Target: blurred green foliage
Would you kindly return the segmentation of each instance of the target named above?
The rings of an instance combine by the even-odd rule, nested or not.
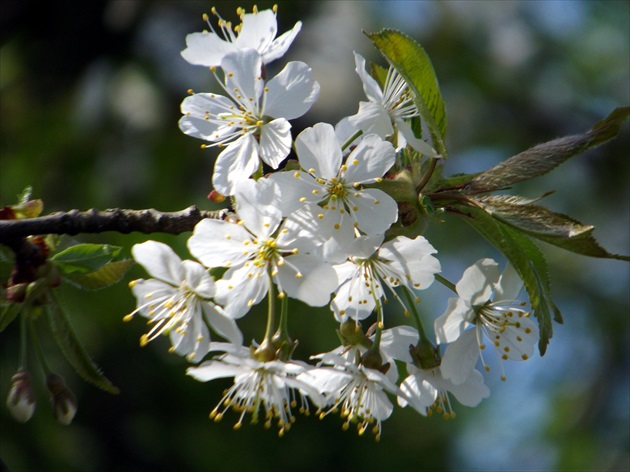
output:
[[[51,365],[63,376],[79,400],[79,413],[70,428],[58,425],[50,414],[40,369],[33,368],[38,405],[34,418],[26,424],[15,424],[4,407],[0,409],[0,457],[9,470],[103,471],[108,470],[401,470],[480,469],[627,470],[630,465],[630,377],[628,268],[623,262],[591,260],[544,246],[550,263],[553,293],[566,321],[556,329],[546,357],[507,366],[507,383],[487,379],[493,395],[474,411],[457,406],[458,419],[447,422],[400,409],[384,424],[382,442],[341,430],[340,418],[300,418],[284,439],[255,425],[233,432],[231,417],[216,425],[206,417],[230,382],[201,384],[185,376],[186,361],[167,353],[167,340],[140,349],[137,341],[146,328],[137,321],[124,325],[121,318],[136,306],[125,283],[103,291],[83,292],[63,286],[60,294],[80,336],[93,357],[123,393],[113,397],[81,381],[62,360],[41,319],[40,333]],[[213,152],[178,131],[179,105],[188,88],[204,91],[214,87],[206,70],[189,65],[179,55],[186,34],[204,28],[200,15],[213,5],[205,1],[111,0],[48,2],[40,6],[32,0],[5,0],[0,17],[0,204],[11,204],[27,184],[45,203],[45,213],[76,208],[154,208],[173,212],[194,203],[207,210]],[[322,85],[321,97],[311,114],[294,123],[294,134],[320,120],[332,122],[355,111],[362,94],[352,58],[352,49],[382,61],[360,32],[396,27],[418,40],[431,57],[446,101],[449,124],[447,173],[480,171],[539,142],[585,130],[617,106],[630,104],[630,3],[610,1],[279,2],[280,32],[302,19],[304,28],[286,60],[305,60]],[[613,252],[629,254],[629,135],[627,125],[617,140],[573,160],[551,174],[513,189],[531,197],[556,189],[546,206],[601,228],[595,235]],[[497,257],[495,252],[460,221],[430,227],[427,236],[438,250],[446,278],[457,281],[465,268],[481,257]],[[291,332],[300,342],[296,355],[301,358],[336,347],[335,323],[329,315],[292,302]],[[0,335],[0,395],[5,395],[18,358],[18,327],[16,322]],[[146,236],[109,234],[76,236],[73,240],[123,246],[126,253]],[[446,306],[447,291],[435,286],[420,304],[429,324]],[[247,339],[259,338],[264,330],[263,307],[241,322]],[[157,234],[151,238],[168,243],[186,258],[185,238]],[[215,2],[223,16],[231,20],[238,5],[251,9],[251,2]],[[128,280],[145,275],[135,267]],[[3,281],[10,268],[3,264]]]

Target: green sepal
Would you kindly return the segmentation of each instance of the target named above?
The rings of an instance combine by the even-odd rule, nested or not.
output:
[[[73,329],[68,317],[59,305],[57,300],[53,299],[52,301],[44,305],[51,329],[53,335],[61,351],[68,362],[79,376],[86,381],[107,392],[113,394],[117,394],[121,391],[109,381],[91,359]]]
[[[447,122],[445,106],[431,61],[421,45],[408,36],[396,30],[390,29],[385,29],[377,33],[365,33],[390,63],[403,78],[407,84],[414,97],[414,101],[421,116],[425,121],[429,130],[434,148],[443,156],[447,156],[445,141]]]
[[[552,320],[562,324],[562,315],[551,299],[549,275],[546,261],[540,249],[526,236],[494,218],[481,209],[461,207],[463,211],[467,212],[470,218],[463,218],[502,253],[506,256],[521,278],[527,291],[534,314],[538,321],[540,332],[540,337],[538,345],[541,356],[545,353],[548,344],[553,334]]]
[[[563,214],[553,212],[543,206],[530,204],[528,200],[521,199],[518,197],[501,195],[477,198],[476,201],[482,205],[486,211],[497,219],[533,237],[572,252],[590,257],[607,258],[629,261],[630,257],[611,253],[602,247],[592,235],[595,226],[585,225],[574,219]]]
[[[469,194],[484,193],[505,188],[518,182],[525,181],[546,174],[570,158],[582,153],[588,149],[602,144],[614,138],[619,132],[621,126],[630,115],[630,106],[616,109],[604,119],[597,123],[589,130],[582,134],[567,136],[537,145],[506,160],[478,175],[466,186],[465,191]]]
[[[72,246],[56,254],[50,258],[55,264],[63,275],[70,275],[87,274],[99,270],[118,255],[122,251],[120,247],[103,244],[89,244],[85,243]]]
[[[80,288],[90,290],[96,290],[108,287],[120,281],[135,262],[130,259],[123,260],[108,262],[98,270],[85,274],[68,274],[63,277],[63,279]]]

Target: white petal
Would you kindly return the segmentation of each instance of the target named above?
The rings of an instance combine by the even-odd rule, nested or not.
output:
[[[188,286],[201,298],[209,299],[213,297],[216,290],[214,282],[204,267],[200,264],[196,262],[188,260],[184,260],[183,264],[185,271],[185,279]]]
[[[494,297],[494,301],[497,302],[501,300],[511,301],[517,299],[523,287],[523,282],[514,268],[511,264],[507,263],[504,271],[500,278],[495,290]]]
[[[469,376],[474,369],[478,361],[480,352],[475,329],[469,329],[462,334],[457,340],[448,346],[443,356],[441,366],[441,371],[444,378],[450,380],[453,384],[458,385],[464,382]]]
[[[184,270],[181,259],[177,255],[170,247],[165,244],[150,240],[143,243],[134,245],[131,252],[135,260],[144,267],[151,276],[165,282],[178,287],[184,276]]]
[[[281,72],[267,83],[266,87],[267,89],[263,114],[276,118],[280,117],[290,120],[297,118],[305,114],[311,107],[316,100],[319,94],[319,84],[312,77],[311,70],[309,66],[302,62],[289,62]]]
[[[351,278],[347,279],[338,289],[335,296],[330,305],[338,321],[342,322],[348,319],[362,320],[370,316],[375,307],[375,296],[371,293],[370,288],[366,284],[360,272],[355,270]],[[376,298],[380,298],[382,291],[377,289]]]
[[[299,20],[290,31],[286,32],[274,40],[272,44],[267,48],[263,55],[263,60],[265,64],[269,63],[283,56],[286,52],[301,29],[302,24]]]
[[[215,298],[219,303],[223,305],[226,315],[232,318],[237,319],[243,316],[255,305],[263,299],[269,290],[267,278],[263,272],[260,277],[255,274],[249,277],[250,269],[244,266],[234,270],[228,270],[222,279],[216,282],[217,288],[217,294]]]
[[[291,127],[290,123],[283,118],[278,118],[262,126],[260,140],[260,156],[263,161],[270,165],[273,169],[277,169],[280,164],[289,154],[292,142],[292,137],[290,131]]]
[[[491,259],[481,259],[473,265],[466,269],[461,279],[456,286],[457,292],[460,297],[470,302],[472,305],[483,304],[491,298],[495,285],[498,280],[500,275],[497,263]]]
[[[372,101],[382,103],[383,99],[382,91],[375,79],[368,74],[366,70],[366,60],[358,53],[354,52],[355,60],[355,69],[363,84],[364,91],[367,97]]]
[[[316,202],[320,201],[325,190],[323,186],[317,183],[314,178],[307,173],[303,172],[277,172],[270,175],[268,179],[275,182],[279,187],[281,195],[281,208],[284,217],[290,215],[302,207],[309,202]],[[318,193],[313,193],[314,189]]]
[[[215,33],[203,32],[201,33],[194,33],[186,35],[186,42],[187,48],[180,52],[185,60],[194,65],[199,65],[208,67],[213,66],[219,66],[224,55],[238,49],[235,45],[218,37]]]
[[[277,33],[277,22],[275,13],[271,10],[262,10],[255,13],[248,13],[243,16],[241,29],[235,41],[235,45],[241,49],[245,49],[249,48],[256,49],[260,54],[264,53],[271,44]]]
[[[246,135],[230,144],[218,155],[213,176],[213,185],[216,190],[222,194],[228,196],[233,194],[238,184],[248,179],[259,168],[259,163],[257,145],[255,138],[250,135]]]
[[[470,305],[465,300],[458,298],[449,298],[447,309],[442,315],[435,320],[434,327],[436,338],[439,344],[451,343],[457,340],[463,333],[468,325],[469,327],[468,318],[474,314]]]
[[[295,141],[295,148],[302,168],[306,170],[313,169],[316,176],[329,180],[337,176],[342,160],[342,153],[332,125],[325,123],[319,123],[311,128],[307,128],[298,135]]]
[[[247,109],[251,109],[252,105],[257,103],[264,87],[264,82],[261,77],[262,59],[260,55],[256,50],[250,49],[246,49],[226,54],[220,63],[225,74],[226,87],[231,93],[233,97],[241,96],[237,100],[244,105]]]
[[[218,360],[211,360],[201,364],[199,367],[191,367],[187,369],[187,375],[189,375],[197,380],[205,382],[219,378],[233,377],[247,370],[243,368],[244,367],[226,364]]]
[[[385,108],[378,103],[371,102],[359,102],[359,111],[354,115],[348,117],[348,121],[354,126],[362,130],[364,134],[373,133],[384,139],[385,138],[392,135],[394,131],[390,116]]]
[[[165,282],[155,279],[144,280],[143,278],[135,281],[132,288],[132,292],[136,298],[138,307],[145,305],[147,305],[139,312],[144,316],[151,319],[155,314],[150,314],[155,306],[146,304],[151,302],[153,300],[163,300],[168,298],[177,293],[179,289]]]
[[[349,121],[349,117],[343,117],[335,126],[335,133],[340,146],[344,144],[352,136],[360,129]],[[357,139],[361,139],[358,137],[352,142],[357,143]]]
[[[237,213],[247,229],[251,231],[259,238],[267,238],[274,232],[280,223],[282,218],[282,212],[280,208],[280,191],[276,183],[267,179],[261,179],[254,181],[248,179],[240,184],[236,189],[234,194],[236,201],[236,209]]]
[[[382,352],[396,360],[411,363],[412,359],[409,350],[410,346],[417,344],[419,337],[417,330],[408,326],[400,326],[384,330],[382,333],[380,348]]]
[[[490,390],[483,382],[483,377],[479,371],[473,370],[465,382],[458,385],[451,385],[448,389],[463,406],[476,407],[484,398],[488,398],[490,394]]]
[[[437,158],[438,157],[443,157],[438,154],[436,150],[423,140],[415,137],[414,133],[409,124],[404,121],[400,119],[395,121],[400,133],[404,136],[404,137],[408,144],[417,151],[421,152],[425,156]]]
[[[498,338],[492,339],[500,344],[494,347],[501,356],[506,355],[511,360],[519,361],[531,358],[534,352],[535,346],[539,339],[539,329],[536,323],[532,320],[524,316],[519,317],[515,313],[515,318],[513,323],[519,323],[516,325],[512,324],[508,324],[502,333],[497,334]]]
[[[358,208],[353,213],[358,223],[359,229],[369,235],[382,234],[398,219],[398,209],[396,201],[384,192],[378,189],[365,189],[357,193],[359,196],[350,198],[350,204]]]
[[[372,182],[384,176],[387,171],[394,165],[396,156],[395,151],[391,143],[384,141],[379,137],[372,134],[365,137],[353,151],[348,156],[346,160],[347,170],[344,175],[347,182],[356,183],[367,183]]]
[[[435,401],[437,399],[438,391],[434,386],[419,375],[420,370],[416,375],[410,375],[399,386],[405,397],[398,396],[398,404],[404,408],[408,403],[421,414],[426,415],[426,409],[432,405]]]
[[[405,277],[403,281],[409,288],[416,290],[425,289],[429,287],[434,280],[434,274],[439,273],[441,269],[439,261],[431,255],[438,251],[423,237],[419,236],[412,240],[406,237],[399,236],[384,244],[379,253],[384,258],[392,261],[392,265],[399,268],[401,274]]]
[[[251,236],[242,226],[224,221],[220,220],[204,219],[197,224],[192,235],[188,241],[188,248],[192,255],[208,268],[236,266],[241,264],[250,256],[242,253],[245,247],[244,242],[250,241]]]
[[[185,333],[181,333],[179,329],[172,329],[169,334],[174,352],[182,356],[186,356],[189,361],[196,363],[200,361],[207,353],[209,348],[210,338],[208,329],[199,316],[194,316],[189,319]]]
[[[330,300],[331,294],[338,286],[336,273],[332,267],[313,256],[305,254],[299,254],[285,258],[286,263],[279,271],[277,278],[281,287],[290,297],[298,299],[311,306],[325,306]],[[295,271],[290,269],[294,267],[302,274],[300,278],[296,277]]]
[[[207,321],[211,328],[224,338],[229,340],[232,343],[239,345],[243,343],[243,337],[234,320],[226,316],[223,311],[219,312],[216,306],[208,304],[203,304],[202,307]]]

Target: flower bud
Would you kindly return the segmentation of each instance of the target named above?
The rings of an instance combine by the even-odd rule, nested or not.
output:
[[[77,403],[76,398],[70,390],[66,386],[62,377],[56,374],[49,374],[46,379],[46,385],[51,395],[51,401],[53,409],[53,415],[58,422],[64,425],[68,425],[72,422],[77,410]]]
[[[19,370],[11,379],[11,385],[7,401],[7,405],[12,415],[18,422],[23,423],[27,422],[32,416],[34,412],[36,404],[34,395],[31,386],[31,378],[29,373],[23,370]]]

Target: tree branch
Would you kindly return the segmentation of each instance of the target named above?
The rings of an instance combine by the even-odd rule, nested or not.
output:
[[[145,234],[158,232],[178,235],[193,230],[194,226],[201,220],[205,218],[222,219],[226,214],[227,210],[201,211],[195,206],[191,206],[183,210],[176,212],[161,212],[154,209],[135,210],[123,209],[109,209],[102,211],[92,209],[85,211],[73,210],[66,212],[54,213],[46,216],[16,220],[0,220],[0,243],[11,246],[16,240],[30,235],[57,234],[75,235],[81,233],[98,233],[113,231],[125,234],[133,232],[140,232]]]

